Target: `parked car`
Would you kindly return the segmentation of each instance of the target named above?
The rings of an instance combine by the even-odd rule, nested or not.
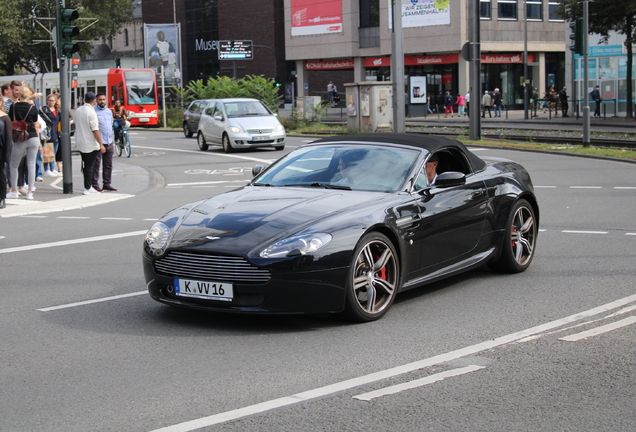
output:
[[[502,158],[480,159],[458,141],[442,137],[385,133],[324,138],[294,150],[267,168],[256,166],[254,179],[242,188],[180,207],[164,215],[147,233],[143,245],[143,269],[150,296],[163,304],[206,310],[242,313],[345,313],[354,321],[372,321],[384,315],[400,292],[488,264],[494,270],[513,273],[526,271],[534,256],[539,228],[539,208],[529,173],[520,164]]]
[[[285,130],[275,114],[260,100],[248,98],[212,99],[203,112],[199,122],[197,134],[198,146],[202,151],[206,151],[210,145],[222,145],[224,151],[228,153],[238,149],[262,147],[273,147],[277,150],[284,149],[286,134]]]
[[[184,113],[183,118],[183,130],[185,137],[192,137],[197,131],[201,115],[201,114],[207,106],[211,100],[196,100],[191,102],[187,109]]]

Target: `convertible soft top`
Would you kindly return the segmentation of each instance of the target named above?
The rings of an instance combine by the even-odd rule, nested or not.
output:
[[[460,142],[456,140],[444,137],[428,135],[397,133],[371,133],[367,134],[361,134],[345,135],[323,138],[313,142],[312,144],[319,143],[349,143],[353,144],[358,143],[385,143],[411,146],[426,150],[431,153],[447,148],[456,148],[465,154],[471,165],[474,172],[482,170],[486,165],[484,161],[471,152]]]

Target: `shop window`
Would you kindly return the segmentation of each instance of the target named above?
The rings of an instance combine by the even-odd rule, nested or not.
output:
[[[542,0],[527,0],[526,5],[527,20],[538,21],[542,21],[542,12],[543,4]]]
[[[561,6],[561,5],[558,0],[549,0],[548,2],[549,14],[549,20],[552,21],[563,21],[563,20],[557,13],[557,12]]]
[[[502,20],[516,20],[518,17],[517,9],[518,11],[517,0],[498,0],[498,18]]]
[[[491,19],[492,17],[492,12],[491,14],[492,8],[491,1],[489,0],[480,0],[480,18],[485,19]]]

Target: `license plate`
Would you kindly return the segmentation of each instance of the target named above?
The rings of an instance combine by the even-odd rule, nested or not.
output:
[[[149,118],[139,118],[139,120],[138,118],[139,122],[149,122]]]
[[[268,136],[254,136],[256,137],[252,137],[252,141],[266,141],[270,140],[270,137]]]
[[[223,301],[231,301],[233,298],[233,287],[232,283],[208,281],[200,281],[184,279],[174,279],[174,293],[179,296],[212,300]]]

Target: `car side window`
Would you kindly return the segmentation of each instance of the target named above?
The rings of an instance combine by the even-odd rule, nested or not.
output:
[[[222,106],[220,102],[217,102],[214,107],[214,112],[213,116],[219,116],[223,117],[223,111]]]
[[[415,181],[414,189],[419,190],[423,189],[428,186],[428,180],[427,173],[424,165],[422,167]]]

